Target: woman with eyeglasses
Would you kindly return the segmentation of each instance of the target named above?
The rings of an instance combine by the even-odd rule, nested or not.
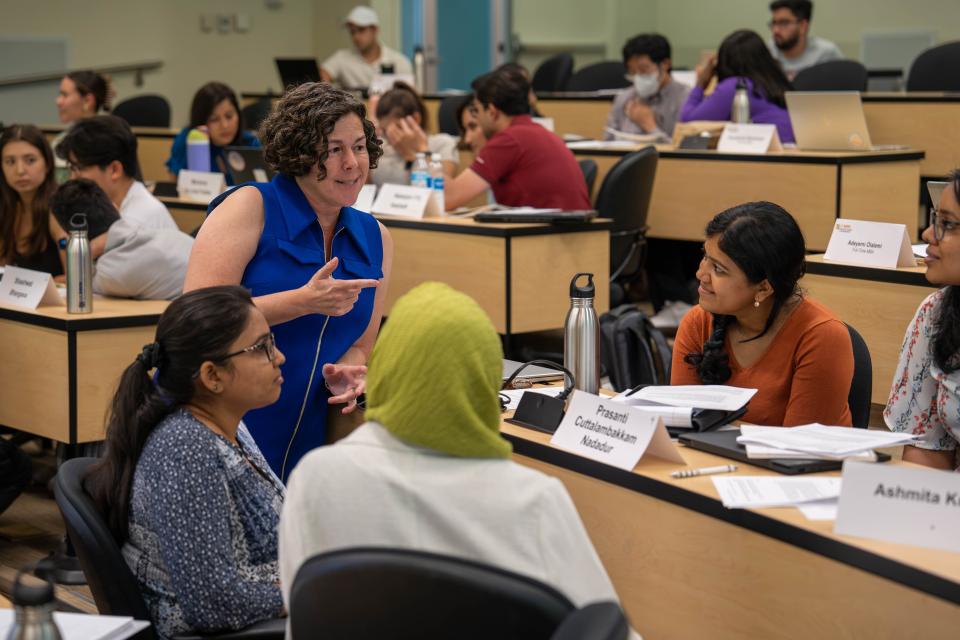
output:
[[[86,485],[104,517],[138,583],[159,637],[239,629],[283,614],[277,562],[277,527],[285,492],[240,419],[246,412],[275,403],[280,394],[284,356],[276,347],[265,317],[241,286],[221,286],[193,291],[173,301],[159,319],[155,338],[124,371],[109,412],[105,454],[89,474]]]
[[[884,415],[885,422],[892,431],[911,433],[919,437],[915,444],[904,446],[903,460],[941,469],[956,470],[958,466],[956,458],[957,443],[960,438],[960,171],[955,171],[948,186],[944,189],[929,226],[921,236],[929,244],[925,260],[927,281],[943,287],[923,300],[907,330],[901,349],[899,362]]]

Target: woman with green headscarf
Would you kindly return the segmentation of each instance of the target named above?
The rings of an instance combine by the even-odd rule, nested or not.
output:
[[[291,475],[280,526],[279,557],[282,587],[287,604],[293,579],[301,562],[318,553],[346,547],[381,546],[420,550],[472,559],[524,574],[556,587],[578,607],[593,601],[618,599],[566,490],[558,480],[510,461],[511,445],[499,435],[502,358],[500,340],[487,316],[471,298],[437,282],[419,285],[397,301],[377,341],[368,365],[366,422],[343,441],[307,453]]]

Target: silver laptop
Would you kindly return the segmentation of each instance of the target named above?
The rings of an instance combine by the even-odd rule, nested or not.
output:
[[[902,149],[907,148],[900,145],[872,145],[863,110],[859,92],[836,92],[786,92],[785,98],[798,149],[809,151],[868,151]]]
[[[545,382],[563,379],[563,373],[557,370],[532,365],[527,367],[518,375],[517,380],[523,380],[529,382]],[[503,380],[506,381],[523,363],[507,359],[503,359]]]

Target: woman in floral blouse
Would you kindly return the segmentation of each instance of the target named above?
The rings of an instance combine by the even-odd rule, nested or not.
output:
[[[944,286],[924,300],[907,330],[901,350],[899,363],[884,416],[887,425],[893,431],[914,433],[918,438],[914,445],[905,446],[903,460],[941,469],[957,469],[956,451],[960,433],[960,171],[956,171],[944,191],[922,238],[930,244],[925,261],[927,268],[926,277],[931,283]]]

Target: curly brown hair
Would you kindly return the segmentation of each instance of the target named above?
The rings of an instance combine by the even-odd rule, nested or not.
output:
[[[370,169],[376,168],[378,159],[382,156],[382,141],[377,137],[373,123],[367,119],[365,106],[350,94],[325,83],[303,83],[290,90],[281,98],[272,112],[263,122],[259,131],[259,137],[263,147],[265,161],[273,170],[295,177],[307,175],[313,166],[318,166],[318,181],[326,177],[324,163],[328,156],[328,138],[340,118],[351,113],[356,114],[361,120],[365,136]]]

